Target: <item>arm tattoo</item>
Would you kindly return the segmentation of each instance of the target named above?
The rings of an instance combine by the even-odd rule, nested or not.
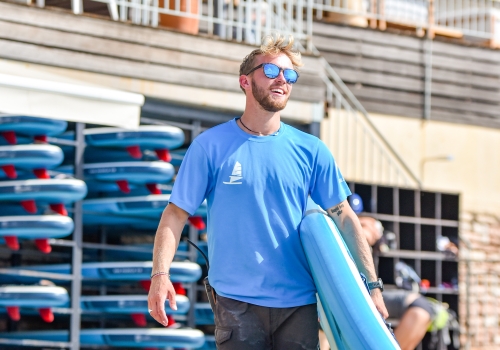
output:
[[[340,209],[342,209],[344,205],[342,204],[339,205],[334,208],[330,209],[330,211],[332,215],[336,213],[338,217],[339,216],[342,214],[342,210]]]

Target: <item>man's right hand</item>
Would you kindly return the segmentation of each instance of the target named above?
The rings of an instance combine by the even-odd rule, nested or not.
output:
[[[150,315],[158,322],[166,327],[168,326],[168,321],[167,316],[165,310],[165,302],[168,298],[169,304],[172,310],[177,310],[175,298],[176,294],[172,283],[170,280],[168,275],[160,275],[155,277],[151,280],[151,284],[148,296],[148,309],[151,310]]]
[[[153,251],[153,266],[152,270],[153,274],[159,272],[169,272],[169,266],[173,259],[178,245],[183,228],[189,216],[187,212],[172,203],[169,203],[162,215],[155,239]],[[175,298],[176,295],[175,290],[167,274],[160,274],[152,277],[148,298],[148,309],[152,310],[150,313],[155,320],[165,326],[168,326],[168,319],[165,312],[165,302],[168,298],[170,306],[173,310],[177,310]]]

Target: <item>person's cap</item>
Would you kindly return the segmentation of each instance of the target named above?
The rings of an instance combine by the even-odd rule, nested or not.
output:
[[[361,214],[359,213],[363,212],[363,202],[361,198],[358,194],[354,193],[349,197],[349,203],[351,207],[356,214]]]

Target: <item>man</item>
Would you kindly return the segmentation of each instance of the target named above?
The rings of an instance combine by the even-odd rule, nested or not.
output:
[[[398,324],[394,332],[396,338],[402,350],[414,350],[422,340],[433,323],[439,324],[438,328],[442,328],[447,321],[448,315],[444,308],[437,314],[435,305],[428,299],[424,297],[416,291],[400,289],[389,289],[384,292],[384,300],[391,317],[398,320]],[[388,251],[389,247],[386,242],[383,234],[384,229],[380,221],[368,216],[363,215],[359,217],[364,236],[368,243],[373,249],[377,253]],[[360,215],[363,211],[363,203],[361,197],[354,193],[349,199],[352,208],[356,214]]]
[[[399,321],[394,333],[397,340],[402,350],[411,350],[415,349],[424,337],[432,322],[436,315],[436,313],[431,302],[417,292],[406,290],[397,289],[395,290],[386,290],[384,293],[384,299],[391,317]],[[381,246],[380,242],[383,236],[383,228],[379,220],[367,216],[363,216],[359,218],[369,246],[377,247]]]
[[[341,231],[349,247],[355,254],[359,266],[372,282],[377,280],[370,252],[357,217],[346,200],[350,192],[330,152],[318,138],[299,131],[281,122],[279,112],[285,108],[294,84],[298,78],[297,68],[302,65],[300,53],[293,49],[293,37],[286,41],[283,36],[265,37],[263,46],[247,55],[240,67],[240,86],[246,96],[246,107],[242,116],[208,130],[195,139],[187,152],[175,182],[169,204],[163,213],[155,239],[152,282],[148,300],[151,315],[160,323],[167,325],[163,302],[168,298],[171,307],[175,309],[175,293],[167,274],[186,221],[206,197],[208,208],[209,281],[216,293],[215,316],[215,338],[219,349],[255,350],[264,349],[318,349],[318,329],[315,288],[297,230],[305,210],[308,196],[328,211]],[[372,290],[373,302],[384,317],[388,316],[379,289]]]

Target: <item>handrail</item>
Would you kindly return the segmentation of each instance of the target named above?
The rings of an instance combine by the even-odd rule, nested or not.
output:
[[[116,21],[131,21],[135,24],[145,25],[155,27],[161,24],[157,18],[165,16],[173,16],[198,21],[204,24],[203,28],[211,35],[215,34],[223,39],[258,45],[263,34],[269,34],[276,30],[285,35],[290,34],[306,43],[311,39],[307,34],[307,24],[305,27],[303,13],[305,12],[307,0],[243,0],[227,2],[223,0],[176,0],[174,6],[169,6],[169,0],[91,0],[96,2],[107,3],[111,18]],[[195,23],[192,34],[196,34],[199,29]],[[306,23],[312,20],[312,16],[306,16]]]
[[[394,158],[398,161],[400,165],[416,184],[420,187],[422,186],[421,181],[407,165],[406,163],[393,147],[387,142],[386,138],[382,135],[378,129],[373,123],[366,110],[359,101],[345,84],[340,77],[330,65],[325,58],[321,57],[319,59],[328,74],[340,88],[342,94],[346,96],[361,114],[365,121]],[[313,46],[313,53],[319,55],[320,55],[319,51]]]
[[[465,3],[461,0],[374,0],[368,1],[356,0],[341,2],[334,0],[314,0],[310,5],[316,12],[316,18],[329,20],[327,14],[335,14],[336,18],[330,20],[360,25],[363,21],[365,26],[369,25],[373,28],[386,29],[388,23],[415,28],[418,35],[423,36],[423,30],[428,30],[428,37],[433,38],[436,33],[442,33],[447,36],[458,37],[469,36],[491,41],[490,46],[497,47],[500,35],[500,0],[477,0]]]

